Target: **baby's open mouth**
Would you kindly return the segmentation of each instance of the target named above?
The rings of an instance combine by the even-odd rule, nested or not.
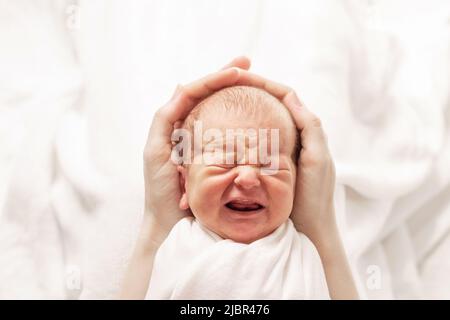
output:
[[[252,211],[256,211],[264,208],[264,206],[256,202],[234,200],[225,204],[226,207],[232,210],[237,211],[245,212]]]

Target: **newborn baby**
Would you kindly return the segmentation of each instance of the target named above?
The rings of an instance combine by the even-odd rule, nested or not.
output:
[[[220,90],[198,104],[185,120],[181,128],[184,133],[182,151],[176,153],[183,156],[179,166],[181,194],[180,208],[191,211],[192,216],[183,219],[176,224],[156,255],[147,297],[151,299],[297,299],[328,298],[328,291],[320,259],[315,248],[305,235],[297,232],[289,217],[292,211],[295,192],[297,163],[300,148],[299,135],[289,112],[280,101],[263,90],[251,87],[237,86]],[[190,143],[201,128],[200,144]]]

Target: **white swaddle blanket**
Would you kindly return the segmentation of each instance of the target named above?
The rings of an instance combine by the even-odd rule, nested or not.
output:
[[[306,236],[297,232],[290,218],[271,234],[250,244],[238,243],[228,239],[223,239],[216,234],[208,230],[193,218],[188,216],[176,224],[156,254],[152,274],[146,299],[329,299],[327,286],[320,258],[314,246]]]

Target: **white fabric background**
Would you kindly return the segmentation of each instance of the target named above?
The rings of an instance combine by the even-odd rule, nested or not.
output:
[[[359,288],[363,298],[450,298],[450,93],[450,4],[447,0],[421,1],[354,0],[288,1],[218,1],[24,0],[12,1],[0,0],[0,298],[111,298],[115,295],[138,228],[143,203],[142,152],[153,113],[171,94],[177,83],[184,83],[214,70],[236,55],[245,54],[252,58],[254,71],[294,87],[308,106],[322,118],[336,164],[338,180],[336,200],[341,231],[356,274]]]

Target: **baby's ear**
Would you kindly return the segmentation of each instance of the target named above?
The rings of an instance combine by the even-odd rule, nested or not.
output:
[[[189,209],[188,199],[187,194],[187,171],[185,167],[181,165],[177,165],[177,169],[179,173],[179,181],[181,196],[179,204],[179,207],[181,210],[185,210]]]

